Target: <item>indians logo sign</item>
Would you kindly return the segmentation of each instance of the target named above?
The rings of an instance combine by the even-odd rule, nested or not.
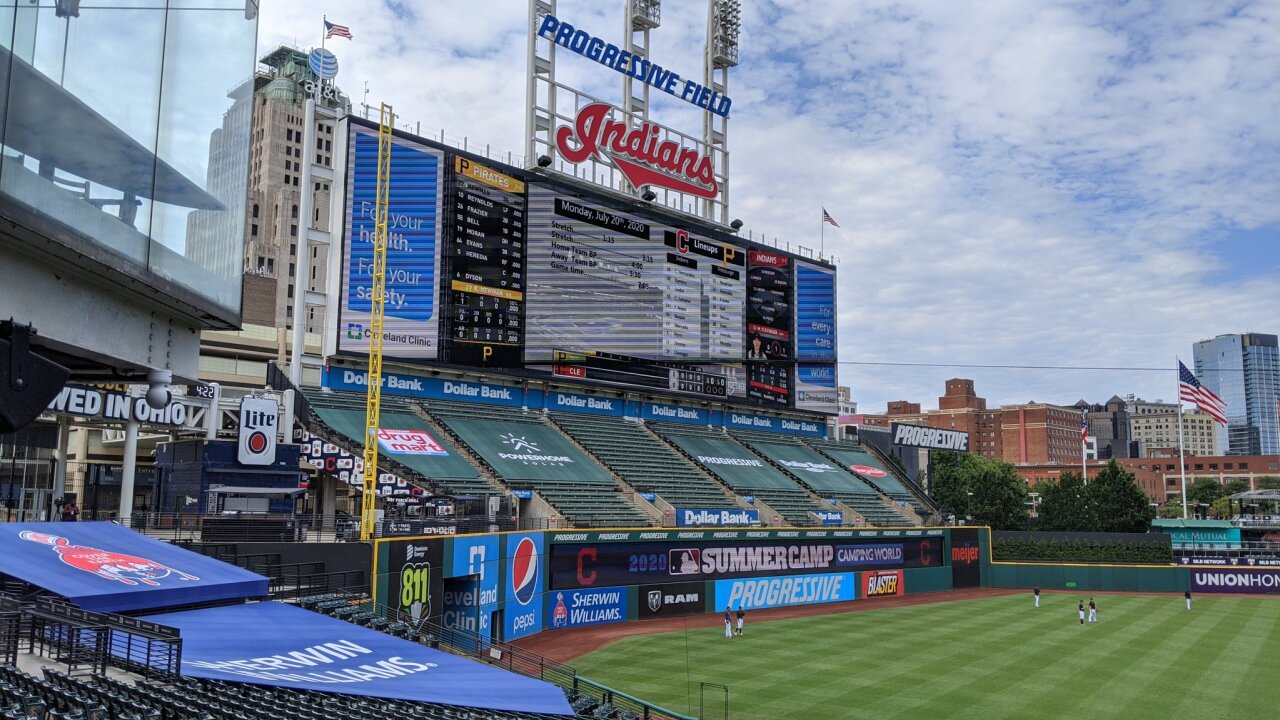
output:
[[[187,581],[193,581],[199,578],[148,559],[91,547],[71,544],[67,539],[59,536],[33,531],[21,531],[18,536],[24,540],[51,546],[62,562],[74,568],[130,586],[141,584],[159,586],[159,580],[172,575]]]
[[[572,126],[560,126],[555,133],[556,145],[563,158],[576,165],[593,157],[611,162],[635,188],[652,185],[705,198],[715,198],[720,194],[712,157],[670,139],[661,139],[662,126],[647,121],[631,127],[626,122],[612,119],[610,114],[614,107],[606,103],[591,103],[580,109]]]

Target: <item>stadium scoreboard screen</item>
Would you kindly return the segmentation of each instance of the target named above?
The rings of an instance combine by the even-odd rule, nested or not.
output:
[[[415,139],[397,136],[393,148],[389,212],[394,225],[389,246],[385,350],[388,358],[445,362],[474,367],[520,368],[556,377],[769,407],[836,413],[835,378],[836,349],[834,268],[795,255],[747,243],[727,233],[661,212],[526,174],[520,169],[477,159]],[[377,152],[377,129],[353,120],[349,127],[345,209],[347,232],[344,246],[337,351],[366,354]]]

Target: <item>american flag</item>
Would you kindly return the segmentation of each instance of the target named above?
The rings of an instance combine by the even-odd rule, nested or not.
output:
[[[1087,441],[1088,431],[1087,412],[1086,408],[1081,407],[1080,412],[1080,426],[1082,443]]]
[[[840,227],[837,223],[823,207],[822,210],[822,222],[830,224],[838,228]]]
[[[340,37],[345,38],[349,40],[353,39],[349,27],[333,23],[326,20],[324,23],[326,31],[325,38]]]
[[[1181,400],[1195,405],[1199,409],[1212,417],[1217,423],[1227,425],[1225,414],[1226,404],[1213,392],[1201,384],[1193,373],[1183,364],[1179,360],[1179,391]]]

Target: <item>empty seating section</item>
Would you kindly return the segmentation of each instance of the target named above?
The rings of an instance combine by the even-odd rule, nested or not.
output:
[[[899,526],[915,524],[910,518],[887,505],[876,491],[862,479],[803,443],[794,443],[750,440],[746,443],[757,453],[779,465],[824,499],[833,499],[843,503],[860,514],[870,524],[880,526]]]
[[[443,425],[492,469],[493,473],[514,489],[533,489],[576,525],[598,527],[639,527],[652,525],[651,519],[632,506],[616,489],[616,481],[609,473],[552,426],[544,422],[512,422],[496,418],[446,413],[439,417]]]
[[[792,525],[812,525],[810,511],[823,509],[809,494],[794,481],[753,454],[745,447],[722,432],[699,427],[664,423],[652,423],[651,427],[670,443],[676,446],[740,495],[754,496],[768,505]]]
[[[558,413],[549,416],[560,428],[588,450],[637,491],[654,492],[673,506],[683,508],[734,508],[737,504],[726,495],[721,485],[705,474],[686,458],[678,454],[638,423],[615,418]]]
[[[504,422],[525,422],[539,424],[543,422],[541,413],[511,407],[440,400],[423,400],[417,402],[436,419],[455,418],[488,419]]]
[[[47,720],[501,720],[562,720],[566,716],[493,710],[294,690],[283,688],[188,678],[150,679],[132,683],[105,675],[71,676],[45,667],[42,677],[34,677],[9,666],[0,666],[0,697],[4,718]],[[575,702],[579,696],[570,694],[567,699]]]
[[[827,440],[814,440],[809,443],[815,448],[848,468],[853,468],[855,472],[888,496],[892,500],[909,505],[915,512],[923,517],[929,514],[928,507],[900,481],[893,470],[889,468],[861,445],[857,443]],[[860,471],[856,468],[866,468]]]

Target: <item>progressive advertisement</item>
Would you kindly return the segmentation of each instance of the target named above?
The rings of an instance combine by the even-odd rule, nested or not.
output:
[[[714,583],[714,610],[738,609],[747,610],[848,601],[855,600],[857,588],[856,573],[842,572],[817,575],[800,575],[788,577],[763,577],[728,580],[719,580]]]
[[[905,538],[889,542],[810,541],[806,540],[742,543],[727,542],[595,543],[557,543],[551,547],[551,588],[561,589],[747,577],[764,574],[784,575],[845,570],[938,567],[942,565],[942,538]]]
[[[385,284],[384,355],[408,359],[436,359],[438,355],[437,269],[440,263],[439,230],[443,153],[413,142],[397,138],[392,140]],[[377,130],[350,124],[346,220],[349,233],[342,258],[341,306],[337,349],[355,353],[368,353],[372,299],[378,147]]]

